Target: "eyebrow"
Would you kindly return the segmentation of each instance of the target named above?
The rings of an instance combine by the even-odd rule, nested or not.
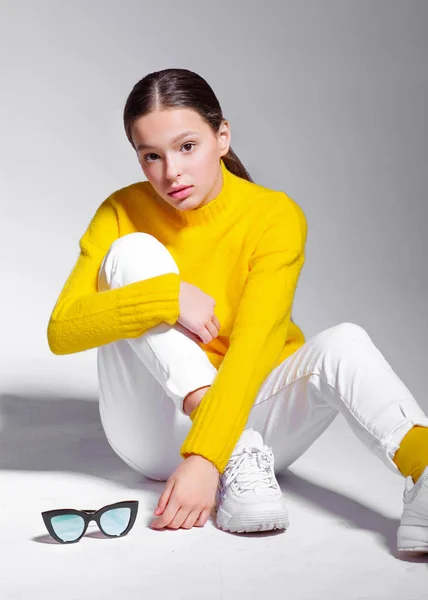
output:
[[[181,140],[181,139],[190,135],[199,135],[199,132],[195,131],[188,130],[176,136],[171,140],[173,144],[174,144]],[[145,149],[154,148],[156,147],[151,145],[142,143],[137,146],[137,151]]]

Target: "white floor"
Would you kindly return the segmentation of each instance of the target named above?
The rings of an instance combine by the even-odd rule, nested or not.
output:
[[[428,598],[428,554],[402,555],[396,551],[396,532],[401,512],[403,480],[391,472],[363,446],[340,416],[315,444],[279,480],[289,506],[290,526],[287,531],[252,534],[230,534],[217,530],[211,519],[204,528],[155,531],[150,529],[151,515],[165,484],[143,478],[126,466],[113,452],[106,441],[100,424],[96,398],[19,393],[15,390],[0,396],[0,553],[1,559],[0,600],[30,599],[94,600],[138,598],[153,600],[171,597],[175,600],[255,598],[312,600],[317,598],[415,600]],[[95,524],[78,544],[64,545],[56,543],[48,536],[40,515],[41,510],[65,507],[98,508],[110,502],[138,498],[140,508],[134,529],[124,538],[110,540],[99,536]]]

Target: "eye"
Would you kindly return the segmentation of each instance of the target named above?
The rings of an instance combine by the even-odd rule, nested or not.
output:
[[[156,156],[160,156],[155,153],[150,153],[148,154],[147,154],[143,157],[146,162],[155,162],[152,160],[148,160],[148,157]],[[196,145],[195,143],[189,143],[191,142],[183,144],[182,148],[187,147],[185,146],[190,146],[192,147]],[[185,152],[185,153],[189,153],[191,150],[189,152]]]
[[[158,155],[154,153],[150,153],[148,154],[143,157],[146,162],[154,162],[150,160],[151,161],[147,160],[147,157],[152,156],[158,156]]]

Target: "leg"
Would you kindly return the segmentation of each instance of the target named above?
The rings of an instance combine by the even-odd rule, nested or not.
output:
[[[396,375],[363,328],[351,323],[345,323],[325,330],[308,341],[292,355],[271,372],[261,386],[248,418],[243,436],[234,451],[221,480],[217,525],[223,529],[240,532],[288,526],[288,516],[277,493],[277,483],[272,473],[278,474],[301,456],[329,425],[338,413],[342,413],[357,437],[394,473],[401,474],[394,459],[397,449],[412,431],[419,438],[418,426],[427,435],[428,419],[407,388]],[[398,549],[428,550],[428,466],[413,490],[407,477],[406,481],[405,504],[397,537]],[[256,449],[259,461],[248,458]],[[257,486],[257,495],[248,496]]]
[[[400,472],[393,458],[403,438],[415,424],[428,428],[428,419],[408,389],[398,377],[362,327],[351,323],[343,323],[323,331],[309,340],[292,355],[272,371],[261,387],[248,419],[247,427],[252,427],[262,433],[265,443],[271,447],[275,456],[275,472],[279,472],[289,466],[315,441],[334,419],[338,413],[342,413],[356,435],[384,464],[396,474]]]
[[[180,455],[180,447],[192,424],[183,409],[183,401],[190,392],[212,384],[217,372],[200,346],[184,333],[182,328],[162,323],[138,338],[129,338],[99,347],[97,357],[100,398],[100,412],[102,424],[109,442],[118,455],[133,468],[154,479],[166,480],[183,459]],[[112,244],[100,268],[98,283],[99,291],[111,289],[169,272],[179,272],[175,261],[165,246],[152,236],[140,232],[121,237]]]

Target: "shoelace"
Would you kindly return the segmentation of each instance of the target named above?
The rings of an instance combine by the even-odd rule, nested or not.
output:
[[[224,489],[230,485],[239,475],[239,482],[238,486],[242,491],[263,487],[269,487],[276,488],[270,467],[272,462],[273,454],[271,450],[265,450],[258,448],[251,448],[244,446],[241,453],[231,456],[225,472],[226,477],[224,478],[223,485]],[[256,454],[256,465],[252,459]]]

